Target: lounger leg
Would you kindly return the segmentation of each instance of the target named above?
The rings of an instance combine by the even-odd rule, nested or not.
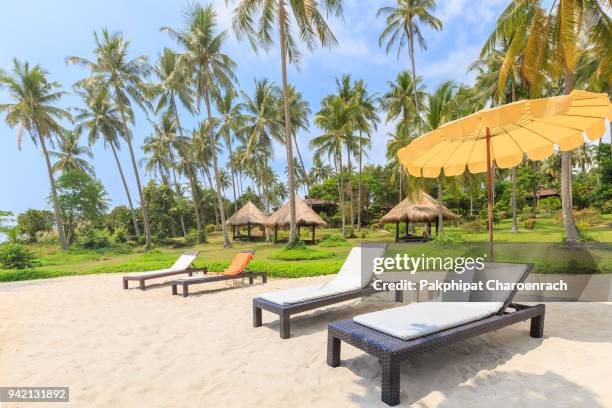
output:
[[[338,367],[340,364],[341,340],[335,337],[328,333],[327,356],[327,364],[332,367]]]
[[[123,289],[128,289],[128,280],[124,278],[123,281]]]
[[[262,275],[262,281],[264,284],[267,283],[267,273],[264,272]]]
[[[403,303],[403,291],[401,290],[396,290],[395,293],[395,302],[402,303]]]
[[[172,286],[172,295],[177,295],[177,286],[178,285],[174,284]]]
[[[144,279],[141,279],[140,282],[140,288],[141,290],[145,290],[145,283]]]
[[[253,275],[251,275],[253,274],[249,275],[249,284],[252,285],[253,283]]]
[[[382,401],[389,405],[393,406],[399,404],[400,388],[400,377],[399,362],[395,361],[391,358],[386,361],[381,360],[382,376]]]
[[[183,284],[182,287],[182,296],[184,297],[188,297],[189,293],[188,290],[188,286],[187,284]]]
[[[542,313],[542,315],[534,317],[531,320],[530,332],[530,336],[534,338],[542,338],[543,336],[544,324],[544,316]]]
[[[281,313],[280,316],[280,335],[281,339],[288,339],[290,336],[290,315],[285,313]]]
[[[262,309],[259,308],[255,306],[253,306],[253,327],[261,327],[262,325]]]

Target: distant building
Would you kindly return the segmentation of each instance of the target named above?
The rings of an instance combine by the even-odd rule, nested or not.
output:
[[[324,213],[328,216],[332,216],[336,211],[337,205],[334,201],[330,201],[317,198],[311,198],[307,196],[302,200],[318,214]]]

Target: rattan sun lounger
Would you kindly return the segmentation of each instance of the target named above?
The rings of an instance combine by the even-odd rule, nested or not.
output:
[[[189,296],[189,286],[194,285],[222,281],[249,278],[249,284],[253,284],[256,277],[262,277],[262,284],[267,282],[267,272],[250,272],[246,270],[249,260],[242,262],[239,260],[237,255],[228,269],[224,273],[208,275],[205,272],[204,276],[199,276],[175,280],[171,282],[172,290],[172,295],[178,295],[178,287],[181,286],[181,293],[183,297]],[[253,257],[254,251],[243,251],[239,254],[250,254],[250,259]],[[240,265],[236,265],[235,273],[230,271],[234,262],[240,263]]]
[[[291,315],[346,301],[371,295],[378,292],[370,284],[372,277],[372,271],[364,271],[362,265],[370,262],[369,258],[383,256],[387,246],[363,247],[353,248],[341,270],[331,282],[323,285],[316,285],[263,294],[253,300],[253,327],[262,327],[262,309],[278,315],[280,320],[280,338],[285,339],[290,338],[290,319]],[[402,292],[397,290],[395,300],[399,302],[403,301]],[[361,252],[363,248],[368,248],[369,253],[365,255]],[[367,255],[368,259],[364,259]]]
[[[486,317],[425,335],[421,337],[416,337],[405,340],[366,326],[355,321],[359,316],[353,319],[343,320],[330,323],[328,329],[327,362],[330,367],[338,367],[340,363],[341,342],[343,341],[378,358],[382,369],[382,401],[390,405],[398,405],[400,398],[400,363],[414,356],[435,350],[469,338],[493,331],[527,320],[531,320],[530,337],[541,338],[543,335],[545,308],[543,304],[532,306],[510,303],[515,295],[517,290],[512,290],[498,312]],[[522,283],[532,268],[529,264],[520,279]],[[388,312],[393,309],[389,309],[378,313]],[[513,312],[507,311],[509,307]]]
[[[145,283],[147,280],[183,274],[187,274],[191,277],[194,272],[200,272],[207,273],[207,268],[197,268],[193,267],[193,263],[198,255],[200,251],[184,252],[175,263],[170,268],[162,270],[154,271],[133,273],[123,276],[123,289],[128,289],[128,281],[138,281],[141,290],[145,290]]]

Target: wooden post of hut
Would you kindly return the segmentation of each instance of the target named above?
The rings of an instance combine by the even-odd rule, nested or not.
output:
[[[406,235],[408,235],[409,231],[409,219],[407,218],[406,217],[405,224]]]
[[[435,228],[436,236],[438,236],[439,224],[439,219],[440,218],[436,217],[435,224]]]
[[[276,244],[278,240],[278,226],[276,223],[274,226],[274,243]]]
[[[399,223],[400,225],[399,221],[396,221],[396,227],[395,242],[399,242]]]
[[[236,238],[236,226],[234,225],[232,225],[232,238],[235,242]]]
[[[247,224],[247,236],[248,241],[251,241],[251,224],[249,221]]]
[[[315,232],[316,226],[314,223],[312,226],[312,239],[314,245],[315,242]]]

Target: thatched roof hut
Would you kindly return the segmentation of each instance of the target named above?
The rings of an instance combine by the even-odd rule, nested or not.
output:
[[[440,209],[437,201],[427,193],[422,192],[416,197],[408,197],[394,207],[380,219],[380,224],[392,223],[396,223],[396,241],[400,240],[399,233],[399,223],[405,220],[407,227],[409,222],[425,222],[429,226],[432,222],[436,222],[436,233],[437,233],[439,214]],[[459,216],[450,211],[448,208],[442,205],[441,211],[444,220],[454,220],[459,218]]]
[[[250,224],[259,225],[263,225],[267,217],[264,213],[260,210],[249,200],[243,207],[226,220],[226,225],[243,226]]]
[[[297,196],[295,197],[296,209],[296,226],[308,226],[312,227],[312,239],[314,242],[315,236],[315,228],[327,226],[327,223],[311,208],[302,200]],[[278,227],[285,227],[290,225],[290,212],[289,201],[280,208],[265,220],[264,225],[272,228],[273,227],[275,231],[275,241],[277,241],[277,235]]]
[[[244,206],[229,218],[226,220],[226,224],[232,226],[233,234],[232,234],[235,241],[237,237],[236,232],[236,227],[237,227],[246,226],[247,228],[247,240],[251,242],[251,225],[258,225],[263,227],[267,216],[250,201],[248,201]]]

